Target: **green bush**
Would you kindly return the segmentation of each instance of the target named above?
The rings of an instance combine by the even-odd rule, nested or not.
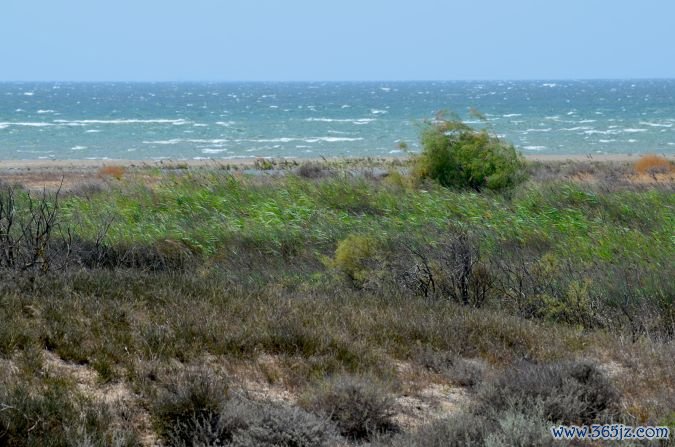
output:
[[[365,236],[352,234],[338,243],[333,262],[334,267],[345,274],[348,278],[357,283],[361,283],[367,279],[368,273],[367,262],[372,259],[375,253],[376,243],[372,238]]]
[[[512,144],[507,143],[485,130],[477,130],[467,125],[454,115],[448,120],[442,113],[435,120],[426,122],[420,138],[424,150],[416,162],[415,172],[419,177],[437,180],[442,185],[448,187],[471,188],[479,191],[483,189],[498,190],[513,186],[521,182],[525,176],[525,162]]]

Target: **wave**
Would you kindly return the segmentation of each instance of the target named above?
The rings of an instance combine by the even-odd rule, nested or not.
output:
[[[71,148],[72,151],[78,151],[87,149],[87,146],[79,146],[79,145]]]
[[[596,135],[594,134],[601,135],[615,135],[620,133],[620,131],[618,130],[609,129],[607,130],[590,130],[584,131],[584,134],[591,135]]]
[[[230,141],[226,139],[189,139],[175,138],[168,140],[162,140],[142,141],[143,144],[164,145],[174,145],[184,143],[218,144],[222,144]]]
[[[234,141],[239,142],[270,143],[278,143],[301,142],[309,143],[326,142],[332,143],[335,142],[344,142],[363,141],[365,138],[335,137],[314,137],[298,138],[280,137],[282,138],[264,139],[259,139],[237,140]]]
[[[308,118],[303,121],[310,122],[323,122],[330,123],[334,122],[343,123],[350,123],[358,125],[368,124],[372,122],[377,121],[377,119],[373,118],[348,119],[326,118]]]
[[[55,113],[55,111],[53,110],[38,110],[37,113],[40,114],[46,114]]]
[[[665,124],[661,123],[645,122],[641,122],[638,124],[643,125],[644,125],[652,127],[657,127],[670,128],[674,125],[671,123]]]
[[[553,129],[551,128],[538,129],[540,128],[535,129],[531,128],[524,131],[523,132],[523,133],[540,132],[549,132]]]
[[[229,150],[227,149],[222,148],[224,149],[207,148],[203,148],[205,149],[201,149],[201,152],[205,154],[212,154],[226,152]]]
[[[106,120],[91,119],[87,120],[54,120],[54,123],[62,125],[79,125],[102,124],[109,124],[113,125],[120,124],[166,124],[181,125],[190,124],[191,122],[184,119],[118,119]]]
[[[622,130],[625,133],[634,133],[647,132],[647,129],[631,128],[626,128]]]
[[[502,115],[502,117],[509,118],[514,117],[518,117],[522,116],[522,114],[516,113],[509,113],[511,114],[506,114]]]
[[[546,146],[536,146],[532,145],[534,146],[523,146],[524,151],[525,150],[534,151],[541,151],[547,149]]]
[[[0,122],[0,128],[6,128],[11,126],[30,127],[47,127],[55,125],[53,123],[43,122]]]
[[[575,126],[577,127],[567,128],[563,128],[560,130],[569,131],[574,131],[587,130],[591,130],[594,128],[587,126]]]
[[[375,109],[371,109],[371,114],[377,115],[382,114],[386,114],[389,112],[385,110]]]

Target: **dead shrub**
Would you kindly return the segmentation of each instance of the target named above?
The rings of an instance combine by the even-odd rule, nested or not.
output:
[[[109,166],[104,166],[99,169],[98,174],[102,178],[109,177],[115,178],[117,180],[121,180],[126,172],[126,168],[122,166],[116,165],[107,165]]]
[[[661,173],[669,173],[672,169],[672,165],[670,161],[664,157],[652,154],[642,155],[639,160],[635,162],[634,167],[635,171],[640,174],[655,175]]]

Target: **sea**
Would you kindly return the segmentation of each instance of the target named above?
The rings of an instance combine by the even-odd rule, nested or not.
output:
[[[396,82],[192,83],[0,83],[0,160],[134,159],[153,160],[229,159],[267,157],[277,158],[364,157],[402,156],[420,151],[419,136],[426,120],[433,119],[439,111],[453,112],[477,128],[488,127],[491,132],[512,143],[524,154],[627,154],[656,153],[670,155],[675,154],[675,79],[658,80],[498,81]],[[477,119],[470,112],[471,108],[480,111],[485,120]]]

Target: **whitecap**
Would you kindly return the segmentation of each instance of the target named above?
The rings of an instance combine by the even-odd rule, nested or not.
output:
[[[577,127],[567,128],[563,128],[560,130],[569,131],[574,131],[587,130],[591,130],[592,128],[593,127],[585,126],[575,126]]]
[[[378,109],[371,109],[371,114],[377,115],[382,114],[387,114],[388,112],[389,111]]]
[[[533,145],[531,146],[523,146],[524,151],[525,150],[536,151],[541,151],[546,149],[546,146],[539,146]]]
[[[53,110],[38,110],[37,113],[40,114],[44,114],[55,113],[55,111]]]
[[[164,140],[160,140],[142,141],[143,144],[166,145],[172,145],[184,143],[197,143],[213,145],[222,144],[229,141],[226,139],[191,139],[173,138],[175,139]]]
[[[363,138],[335,137],[314,137],[300,138],[280,137],[282,138],[262,139],[236,140],[238,142],[272,143],[278,143],[301,142],[309,143],[326,142],[332,143],[335,142],[345,142],[362,141]]]
[[[204,148],[206,149],[202,149],[201,152],[207,154],[213,154],[218,153],[227,152],[227,149],[221,148],[223,149],[208,148]]]
[[[89,129],[91,130],[86,130],[85,133],[100,133],[101,131],[102,130],[94,129]]]
[[[24,92],[23,95],[26,96],[33,96],[34,94],[34,92]]]
[[[236,124],[234,121],[219,121],[215,123],[220,126],[229,127],[233,125]]]
[[[516,113],[509,113],[511,114],[506,114],[502,115],[503,117],[508,118],[514,117],[518,117],[522,116],[522,114]]]
[[[601,143],[611,143],[617,141],[614,139],[599,139],[598,141]]]
[[[526,129],[528,130],[524,131],[525,133],[536,132],[549,132],[553,129],[551,128],[545,128],[541,129],[539,128],[535,129],[531,128],[532,129]]]
[[[579,124],[592,123],[596,122],[598,120],[590,119],[584,119],[586,120],[582,120],[578,122]]]
[[[391,90],[391,88],[387,87],[380,87],[380,91],[381,90],[385,92],[390,92]]]
[[[552,88],[557,86],[559,84],[553,83],[544,83],[543,82],[542,87],[547,87]]]
[[[70,150],[74,151],[78,151],[87,149],[87,146],[79,146],[79,145],[71,148]]]
[[[325,118],[308,118],[303,121],[310,122],[322,122],[331,123],[335,122],[340,123],[351,123],[357,125],[361,125],[368,124],[377,120],[373,118],[349,119]]]
[[[208,127],[208,125],[206,124],[200,123],[196,123],[192,125],[194,126],[192,127]]]
[[[620,133],[619,131],[615,130],[603,130],[605,131],[599,130],[588,130],[583,132],[585,133],[583,134],[592,135],[596,134],[601,135],[614,135]]]
[[[11,126],[30,127],[46,127],[53,126],[53,124],[52,123],[42,122],[0,122],[0,126],[7,127]]]
[[[113,125],[120,124],[164,124],[183,125],[191,123],[184,119],[119,119],[105,120],[91,119],[89,120],[54,120],[54,123],[66,125],[78,125],[101,124],[109,124]]]
[[[674,125],[671,123],[665,124],[661,123],[647,122],[641,122],[638,124],[643,125],[644,125],[652,127],[659,127],[670,128]]]
[[[622,130],[624,131],[622,132],[629,133],[634,133],[645,132],[648,130],[646,129],[630,128],[626,128]]]

